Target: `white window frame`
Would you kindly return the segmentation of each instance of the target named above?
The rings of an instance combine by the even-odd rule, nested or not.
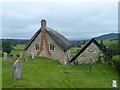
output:
[[[39,51],[40,47],[40,44],[36,44],[35,45],[35,51],[38,51]],[[39,47],[39,49],[38,50],[36,49],[36,45],[38,45]]]
[[[55,45],[53,44],[49,44],[49,49],[50,51],[54,51],[55,49]],[[50,46],[53,45],[54,46],[54,50],[51,50]]]

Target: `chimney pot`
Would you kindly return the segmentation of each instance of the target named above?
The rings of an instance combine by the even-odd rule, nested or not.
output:
[[[41,27],[44,27],[45,28],[47,23],[45,19],[42,19],[41,22]]]

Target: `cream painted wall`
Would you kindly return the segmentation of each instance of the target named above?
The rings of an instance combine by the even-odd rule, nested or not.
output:
[[[52,44],[55,46],[55,50],[53,51],[51,51],[51,56],[48,56],[46,50],[45,44],[44,42],[43,48],[44,48],[40,55],[40,57],[46,57],[51,58],[57,60],[61,63],[64,64],[70,60],[70,51],[69,50],[65,52],[61,49],[57,43],[53,40],[51,36],[47,33],[46,35],[48,42],[49,45]],[[31,55],[31,53],[35,53],[34,54],[36,57],[37,55],[36,56],[37,52],[35,49],[35,45],[37,44],[40,44],[41,36],[41,32],[35,39],[32,43],[28,48],[27,51],[28,55]]]

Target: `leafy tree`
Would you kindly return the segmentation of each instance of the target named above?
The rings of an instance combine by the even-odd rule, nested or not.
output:
[[[119,46],[120,42],[116,42],[116,43],[109,45],[107,49],[107,54],[112,57],[112,56],[116,55],[120,55],[120,50],[118,44]]]
[[[2,51],[8,53],[8,54],[11,53],[12,49],[12,47],[9,41],[5,40],[7,41],[2,41]]]
[[[100,43],[101,46],[103,46],[103,40],[101,40]]]
[[[105,54],[107,52],[106,48],[107,50],[106,45],[105,46],[102,39],[100,42],[101,47],[102,45],[102,50],[103,50]]]

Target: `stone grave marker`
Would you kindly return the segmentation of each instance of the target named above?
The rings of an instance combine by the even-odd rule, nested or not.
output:
[[[18,60],[14,63],[13,68],[13,80],[22,79],[22,62],[19,60]]]
[[[15,57],[10,58],[12,59],[12,63],[14,64],[16,62],[17,58]]]
[[[22,52],[20,52],[20,58],[24,57],[23,56]]]
[[[32,51],[31,54],[32,59],[34,59],[34,53]]]
[[[29,51],[28,53],[27,51],[26,54],[29,58],[30,54]]]
[[[27,61],[28,61],[28,55],[25,55],[24,60]]]
[[[7,53],[4,53],[4,55],[3,59],[6,60],[7,58]]]
[[[13,57],[16,57],[16,54],[14,54]]]
[[[64,63],[66,66],[67,62],[67,61],[65,61]]]

